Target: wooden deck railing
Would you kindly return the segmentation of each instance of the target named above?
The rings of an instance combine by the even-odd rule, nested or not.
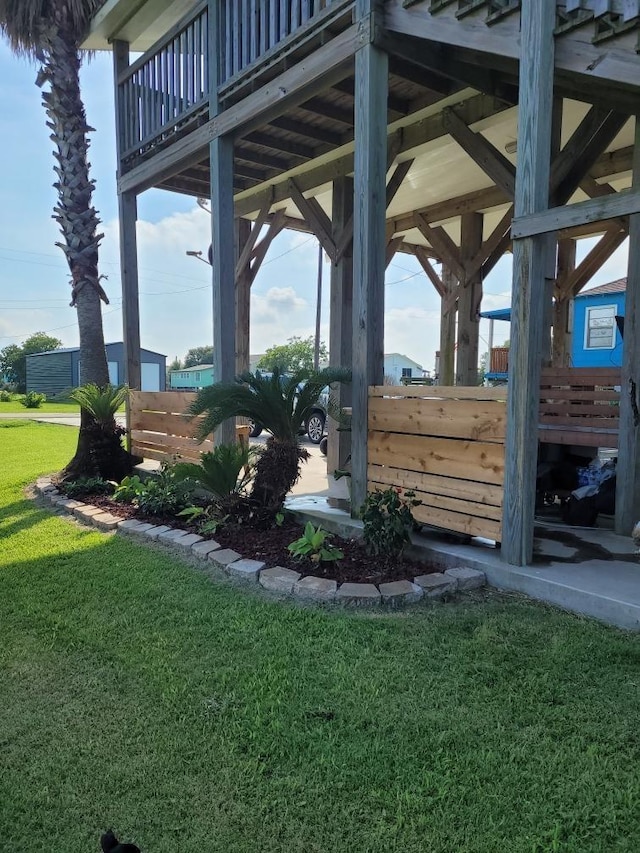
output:
[[[118,81],[118,93],[121,133],[120,148],[122,160],[162,140],[168,134],[172,134],[199,111],[208,110],[209,84],[208,14],[206,2],[201,2],[191,14],[177,25],[125,71]]]
[[[613,448],[618,447],[620,385],[621,373],[620,368],[547,368],[542,371],[539,416],[539,440],[544,443]]]
[[[208,114],[209,96],[209,64],[213,55],[219,63],[220,92],[249,69],[261,62],[277,56],[280,50],[327,25],[334,15],[353,5],[353,0],[220,0],[220,43],[212,49],[209,44],[208,21],[208,4],[203,0],[190,13],[121,74],[118,81],[118,100],[121,160],[125,161],[161,143],[201,115]]]

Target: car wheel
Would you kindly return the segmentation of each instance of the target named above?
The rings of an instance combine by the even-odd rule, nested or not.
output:
[[[258,437],[261,433],[263,429],[262,425],[250,421],[249,423],[250,431],[249,435],[253,438]]]
[[[307,434],[311,442],[318,445],[322,439],[324,434],[325,418],[323,414],[315,411],[309,418],[307,422]]]

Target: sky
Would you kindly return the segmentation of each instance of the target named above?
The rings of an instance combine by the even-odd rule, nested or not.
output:
[[[0,40],[0,78],[2,82],[3,109],[0,114],[0,200],[0,349],[12,343],[20,344],[34,332],[45,332],[60,339],[65,347],[79,344],[75,310],[69,307],[70,291],[68,269],[61,250],[55,245],[60,238],[52,213],[55,197],[52,149],[39,90],[35,85],[36,66],[12,54],[6,43]],[[142,347],[181,359],[191,347],[208,345],[212,339],[210,266],[186,255],[186,251],[206,251],[210,241],[210,217],[188,196],[153,189],[138,197],[138,250]],[[285,230],[274,240],[252,287],[251,353],[260,353],[294,335],[306,337],[315,333],[318,246],[315,237]],[[111,53],[101,53],[82,68],[81,86],[89,123],[93,128],[90,151],[91,175],[97,183],[93,201],[100,215],[104,236],[100,251],[100,269],[111,304],[103,306],[105,341],[122,341],[122,322],[117,213],[115,134],[114,129]],[[439,298],[414,257],[398,253],[387,270],[385,294],[385,352],[400,352],[433,371],[435,351],[439,348]],[[507,255],[484,282],[483,311],[510,305],[511,263]],[[627,244],[623,245],[590,283],[596,285],[626,276]],[[329,265],[325,262],[321,338],[329,341]],[[494,346],[509,336],[508,323],[495,323]],[[480,353],[487,350],[488,321],[480,322]],[[578,260],[591,248],[593,240],[582,240],[578,252]]]

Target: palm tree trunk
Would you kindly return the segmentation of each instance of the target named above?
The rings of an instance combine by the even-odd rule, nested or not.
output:
[[[89,176],[88,150],[89,146],[88,133],[93,129],[88,126],[79,83],[80,58],[76,38],[66,18],[65,3],[60,3],[49,26],[43,29],[39,40],[42,65],[37,81],[39,85],[49,84],[42,96],[55,149],[57,181],[54,185],[58,194],[58,202],[54,209],[54,216],[60,227],[64,242],[58,244],[65,253],[71,274],[72,306],[76,306],[80,344],[80,384],[94,383],[99,386],[107,386],[109,379],[102,324],[101,301],[109,302],[101,286],[98,268],[98,248],[103,235],[96,232],[100,221],[92,202],[94,183]],[[78,444],[75,455],[63,472],[64,477],[94,476],[98,473],[92,446],[96,434],[93,419],[86,411],[82,411]],[[122,458],[113,461],[119,471],[123,467]]]

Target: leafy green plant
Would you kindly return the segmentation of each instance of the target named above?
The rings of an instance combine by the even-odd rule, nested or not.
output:
[[[218,383],[201,390],[189,409],[190,416],[204,415],[199,427],[199,436],[202,440],[226,420],[240,416],[260,425],[271,434],[256,466],[251,496],[256,503],[274,513],[280,510],[288,493],[299,477],[301,461],[306,460],[308,453],[299,445],[299,438],[309,410],[317,401],[324,388],[333,383],[350,380],[350,371],[342,368],[328,368],[318,371],[299,370],[288,376],[276,367],[271,376],[266,377],[248,372],[240,375],[234,383]]]
[[[220,514],[217,506],[213,505],[205,506],[190,505],[176,514],[179,517],[184,517],[192,521],[198,521],[198,530],[202,533],[214,533],[228,521],[229,516]]]
[[[144,488],[143,480],[137,475],[133,475],[124,477],[120,484],[116,487],[113,493],[113,500],[125,503],[133,503]]]
[[[85,478],[81,478],[75,481],[67,481],[62,486],[62,490],[68,497],[73,498],[80,497],[92,494],[111,494],[114,490],[114,484],[99,477],[89,477]]]
[[[215,447],[213,451],[202,453],[200,464],[180,462],[173,467],[175,477],[179,480],[191,480],[209,492],[218,500],[224,500],[234,493],[242,493],[251,480],[252,472],[250,467],[251,455],[251,449],[245,444],[236,444],[222,444]]]
[[[308,558],[315,563],[335,561],[342,559],[345,555],[340,549],[328,543],[328,539],[332,538],[330,533],[319,526],[315,529],[311,522],[306,522],[303,535],[298,539],[289,544],[288,549],[298,559]]]
[[[368,494],[361,509],[361,516],[364,527],[363,536],[366,547],[370,554],[389,558],[399,557],[410,540],[410,532],[415,523],[412,513],[412,508],[421,504],[421,501],[415,498],[415,492],[408,490],[402,496],[402,490],[397,487],[390,487],[384,490],[378,490]]]
[[[34,409],[40,408],[45,401],[46,403],[46,395],[32,391],[29,392],[22,398],[21,403],[25,408]]]
[[[84,409],[89,412],[98,423],[104,426],[110,426],[117,411],[127,398],[128,394],[128,389],[126,385],[116,386],[109,384],[103,387],[88,383],[72,390],[69,396]]]
[[[12,398],[12,396],[10,392],[6,390],[2,390],[1,392],[0,390],[0,402],[11,402]]]

